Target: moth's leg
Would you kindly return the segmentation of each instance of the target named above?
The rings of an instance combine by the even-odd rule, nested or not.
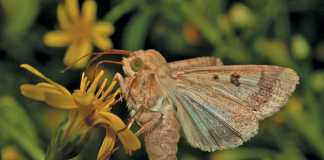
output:
[[[127,84],[125,80],[122,75],[118,72],[116,73],[115,74],[113,78],[113,81],[117,81],[118,82],[120,87],[122,91],[122,93],[126,98],[127,92],[128,94]]]
[[[130,117],[128,121],[127,127],[129,130],[134,123],[135,121],[135,118],[132,116],[133,117]]]
[[[162,113],[160,112],[155,111],[145,110],[145,112],[142,112],[139,116],[138,114],[138,118],[137,118],[140,123],[143,124],[139,130],[134,134],[139,135],[140,135],[151,130],[155,128],[155,126],[161,122],[162,120]]]
[[[128,125],[127,123],[128,128],[132,128],[131,127],[135,121],[135,117],[136,117],[143,113],[144,109],[144,107],[140,107],[140,109],[138,110],[133,110],[130,112],[134,112],[132,111],[136,112],[128,119]]]

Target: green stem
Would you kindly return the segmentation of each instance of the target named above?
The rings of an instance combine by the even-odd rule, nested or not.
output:
[[[135,8],[140,4],[142,3],[142,0],[124,0],[124,1],[120,3],[116,6],[112,7],[114,8],[104,16],[104,20],[107,21],[114,23],[115,22],[119,19],[125,14]]]
[[[250,58],[245,49],[238,38],[234,37],[227,43],[221,38],[225,35],[221,35],[223,34],[217,29],[218,26],[213,24],[204,16],[203,15],[202,11],[195,8],[191,3],[182,1],[181,3],[174,3],[178,5],[180,10],[191,23],[195,24],[201,32],[204,37],[213,45],[216,52],[221,57],[228,57],[235,60],[242,61],[246,61],[244,62],[250,61]]]
[[[197,26],[207,40],[212,44],[217,47],[221,47],[220,44],[222,43],[221,38],[218,31],[216,30],[216,26],[211,25],[205,17],[200,13],[188,2],[184,2],[177,4],[180,5],[180,11],[185,15],[187,19]]]
[[[46,158],[44,159],[48,160],[69,159],[74,157],[78,155],[81,151],[85,143],[90,135],[90,131],[91,127],[85,124],[84,120],[85,116],[81,113],[76,111],[75,112],[71,112],[67,120],[63,122],[62,123],[59,128],[55,136],[52,138],[51,143],[47,151]]]

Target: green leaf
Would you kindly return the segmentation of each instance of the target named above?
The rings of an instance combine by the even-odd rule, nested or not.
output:
[[[116,21],[125,14],[138,6],[139,3],[140,5],[141,0],[124,0],[124,1],[113,7],[113,8],[110,12],[105,15],[104,20],[114,23]]]
[[[130,50],[136,50],[144,48],[145,41],[151,22],[154,17],[155,13],[153,9],[148,7],[141,12],[134,16],[127,25],[123,34],[123,49]]]
[[[267,158],[272,159],[272,157],[275,153],[269,150],[261,148],[245,148],[241,147],[243,148],[238,148],[234,150],[227,150],[216,152],[215,153],[212,157],[211,159],[213,160],[220,159],[228,160],[247,159],[256,159]]]
[[[27,152],[32,158],[36,160],[40,160],[44,158],[44,153],[41,149],[38,143],[38,140],[36,132],[31,120],[18,103],[11,97],[7,96],[2,96],[4,97],[0,97],[0,114],[1,112],[0,121],[0,129],[2,133],[1,138],[6,138],[7,140],[16,142],[19,146]]]
[[[256,51],[269,60],[274,64],[276,64],[284,66],[293,66],[293,63],[289,55],[289,50],[287,45],[285,42],[285,41],[278,39],[263,39],[261,38],[256,40],[254,46]]]
[[[39,1],[37,0],[22,0],[24,1],[18,0],[1,0],[0,3],[4,10],[5,18],[4,32],[7,37],[15,39],[18,38],[28,31],[27,30],[31,27],[31,26],[34,22],[39,10]]]

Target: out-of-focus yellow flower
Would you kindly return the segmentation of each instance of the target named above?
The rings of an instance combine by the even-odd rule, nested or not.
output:
[[[92,41],[100,50],[106,50],[112,48],[112,44],[111,40],[106,37],[109,36],[114,32],[114,28],[112,24],[107,22],[96,22],[96,10],[97,6],[95,0],[85,0],[85,1],[80,12],[77,0],[65,0],[65,4],[59,4],[57,10],[57,15],[59,23],[60,30],[53,31],[49,32],[45,35],[43,39],[45,44],[49,46],[56,47],[62,47],[69,46],[65,55],[64,60],[64,64],[69,66],[73,64],[73,68],[81,68],[85,66],[90,56],[85,55],[91,54],[92,50]],[[82,60],[79,58],[85,56]]]
[[[21,160],[22,158],[20,154],[16,148],[11,146],[8,146],[1,149],[1,159],[4,160]]]
[[[80,123],[90,128],[95,126],[100,125],[106,128],[106,135],[99,151],[97,159],[104,160],[112,153],[115,145],[116,137],[117,136],[124,147],[127,153],[129,153],[140,148],[140,142],[136,136],[132,133],[118,116],[110,112],[114,104],[119,101],[115,99],[120,93],[120,89],[114,89],[117,83],[115,80],[108,86],[108,80],[105,78],[98,88],[98,86],[104,74],[104,71],[100,71],[100,73],[96,75],[93,81],[90,81],[83,72],[80,84],[80,89],[76,90],[72,93],[71,93],[64,87],[48,78],[31,66],[26,64],[22,64],[21,67],[27,70],[33,74],[46,81],[36,84],[25,84],[21,85],[21,93],[27,97],[38,101],[42,101],[55,108],[70,110],[73,113],[77,112],[81,116],[81,120],[85,123]],[[82,129],[82,126],[78,127]]]
[[[243,28],[247,27],[251,27],[255,25],[256,21],[255,15],[253,13],[247,6],[241,3],[236,3],[230,8],[229,12],[229,16],[230,20],[233,24],[234,26]]]
[[[292,37],[291,44],[291,49],[294,57],[300,60],[302,60],[306,58],[309,54],[311,49],[309,44],[305,38],[301,35],[295,35]]]
[[[287,45],[285,42],[285,41],[278,39],[265,39],[261,38],[256,40],[254,46],[256,51],[261,54],[267,58],[275,64],[286,66],[291,66],[292,64],[291,59],[289,55],[289,50]]]
[[[276,124],[281,125],[285,123],[286,119],[283,113],[281,112],[280,112],[276,114],[272,119]]]
[[[294,96],[290,98],[288,102],[287,107],[288,111],[292,113],[300,113],[302,112],[304,107],[303,108],[303,104],[301,100],[299,100],[301,99],[295,96]]]
[[[310,85],[311,89],[316,92],[321,93],[324,91],[324,82],[323,84],[324,78],[324,72],[316,71],[318,72],[313,72],[310,76],[310,83],[311,81]]]

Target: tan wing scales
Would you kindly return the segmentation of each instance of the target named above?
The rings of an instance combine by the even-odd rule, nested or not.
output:
[[[249,107],[257,114],[258,119],[263,119],[278,111],[287,101],[290,94],[295,90],[295,86],[299,83],[299,78],[295,71],[290,69],[276,66],[258,65],[234,65],[232,66],[197,67],[193,67],[189,69],[183,70],[177,74],[177,80],[180,85],[184,83],[191,85],[195,85],[198,87],[205,86],[207,96],[213,97],[222,95],[226,97],[230,100],[239,103],[244,106]]]
[[[218,66],[223,65],[221,59],[213,57],[200,57],[196,58],[188,59],[184,60],[176,61],[168,63],[168,65],[171,69],[172,71],[176,70],[180,70],[187,69],[192,67],[196,67],[213,66]]]

